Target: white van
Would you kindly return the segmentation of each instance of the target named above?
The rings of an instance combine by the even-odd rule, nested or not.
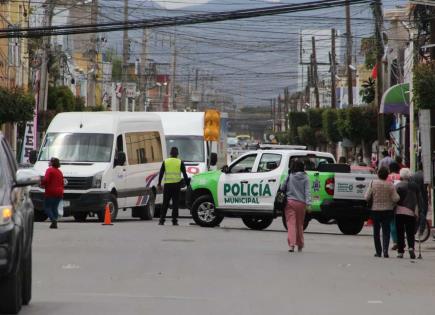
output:
[[[64,212],[65,216],[73,215],[76,221],[85,221],[88,215],[97,215],[99,219],[103,221],[105,208],[108,204],[113,220],[117,217],[118,209],[132,208],[132,217],[138,217],[144,220],[151,220],[154,216],[156,189],[152,182],[159,170],[162,162],[166,157],[166,144],[160,117],[154,113],[104,112],[68,112],[59,114],[54,118],[49,127],[39,152],[34,168],[43,177],[51,157],[56,157],[60,159],[65,184],[64,203]],[[44,189],[35,187],[31,192],[31,196],[35,209],[35,220],[44,221],[47,217],[43,211]]]
[[[166,141],[167,155],[169,156],[170,147],[177,147],[179,151],[179,157],[184,163],[186,167],[186,171],[189,177],[209,170],[209,167],[216,167],[216,163],[222,166],[226,163],[226,118],[228,117],[226,113],[221,113],[221,134],[219,143],[215,142],[211,143],[210,148],[207,147],[207,141],[204,140],[204,112],[156,112],[160,117],[162,121]],[[213,163],[209,162],[210,153],[214,153],[218,159]],[[162,195],[157,196],[156,206],[160,207],[162,202]],[[181,193],[180,203],[183,207],[184,200],[185,190]]]

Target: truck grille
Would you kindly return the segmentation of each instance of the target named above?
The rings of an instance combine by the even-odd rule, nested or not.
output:
[[[91,188],[92,186],[92,182],[93,178],[91,177],[66,177],[64,178],[67,182],[64,188],[64,189],[69,190],[86,190]]]

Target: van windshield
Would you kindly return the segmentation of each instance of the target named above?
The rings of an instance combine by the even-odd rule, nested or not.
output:
[[[110,162],[113,145],[114,136],[111,134],[76,133],[75,133],[47,133],[39,158],[40,161],[48,161],[52,157],[56,157],[62,162]]]
[[[166,136],[167,150],[168,157],[172,147],[177,147],[179,152],[179,158],[185,162],[205,162],[204,145],[204,138],[201,136]]]

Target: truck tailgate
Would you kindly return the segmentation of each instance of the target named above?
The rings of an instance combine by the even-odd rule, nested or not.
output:
[[[348,199],[357,200],[364,200],[364,196],[372,180],[376,178],[376,175],[370,174],[341,173],[335,173],[334,195],[334,199],[341,199],[350,200]]]

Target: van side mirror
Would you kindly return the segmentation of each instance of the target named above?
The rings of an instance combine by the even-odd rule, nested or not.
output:
[[[229,173],[229,167],[226,165],[224,165],[221,170],[223,173]]]
[[[210,154],[210,166],[216,166],[218,158],[217,153],[214,153],[214,152]]]
[[[120,151],[121,152],[118,152],[115,158],[115,162],[114,164],[115,168],[117,166],[123,166],[125,164],[126,160],[126,156],[124,152]]]
[[[35,164],[37,160],[38,152],[39,151],[33,150],[31,152],[30,150],[29,157],[29,163],[31,164]]]

